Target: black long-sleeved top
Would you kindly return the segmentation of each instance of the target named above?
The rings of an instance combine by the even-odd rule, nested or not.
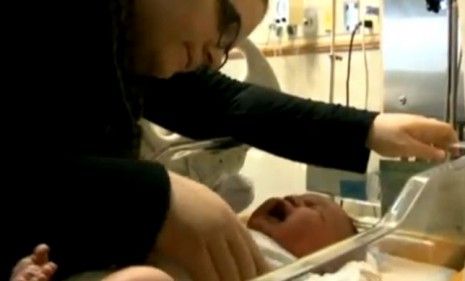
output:
[[[83,0],[79,1],[25,1],[10,3],[5,8],[11,19],[4,37],[3,86],[4,117],[2,144],[5,167],[1,192],[1,212],[4,236],[1,242],[0,279],[5,281],[15,261],[30,252],[35,244],[45,242],[52,247],[52,259],[59,265],[58,280],[76,272],[142,263],[152,248],[169,208],[170,187],[165,168],[155,163],[144,163],[137,160],[141,132],[135,122],[142,116],[169,129],[193,138],[202,139],[231,136],[237,140],[286,158],[312,164],[361,172],[365,169],[369,153],[365,143],[369,129],[376,114],[303,99],[229,79],[217,72],[205,70],[177,75],[169,80],[131,75],[125,70],[121,40],[126,30],[121,23],[126,9],[114,0]]]

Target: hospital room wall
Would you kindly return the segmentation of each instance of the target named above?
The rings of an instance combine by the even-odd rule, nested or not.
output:
[[[290,7],[288,23],[300,25],[298,29],[301,29],[304,20],[309,17],[316,22],[318,27],[316,34],[319,38],[327,36],[332,28],[332,0],[288,0]],[[357,16],[359,21],[363,17],[364,19],[373,21],[373,32],[378,34],[381,30],[382,4],[383,0],[336,0],[336,34],[341,35],[351,33],[346,30],[345,20],[350,18],[349,22],[357,19],[351,17],[355,14],[349,13],[345,15],[345,4],[350,3],[354,3],[358,4]],[[262,44],[268,42],[269,36],[269,28],[270,24],[274,23],[276,18],[279,18],[277,5],[278,1],[287,1],[285,0],[269,0],[269,6],[266,15],[261,23],[249,37],[257,44]],[[378,8],[378,15],[372,10]],[[367,14],[367,8],[372,11]],[[277,38],[271,36],[271,41]],[[344,17],[350,14],[350,17]],[[302,32],[297,33],[302,35]]]

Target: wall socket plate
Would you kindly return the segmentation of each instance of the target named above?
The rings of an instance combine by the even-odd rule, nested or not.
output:
[[[310,6],[309,6],[304,9],[303,36],[306,38],[317,38],[318,34],[319,27],[319,23],[318,8]]]
[[[360,4],[358,0],[344,0],[344,27],[346,32],[350,32],[351,33],[359,22],[360,20]]]

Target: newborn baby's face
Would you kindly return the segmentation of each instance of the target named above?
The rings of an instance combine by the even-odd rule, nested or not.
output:
[[[302,257],[355,234],[356,232],[351,220],[341,207],[331,200],[317,195],[309,194],[304,195],[284,197],[284,199],[274,198],[268,200],[255,210],[248,222],[248,227],[261,232],[267,235],[274,240],[284,248],[297,257]]]

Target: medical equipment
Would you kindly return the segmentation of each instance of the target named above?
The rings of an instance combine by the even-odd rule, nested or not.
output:
[[[463,81],[459,75],[459,68],[457,16],[457,0],[447,0],[448,6],[447,12],[443,4],[447,1],[428,1],[429,12],[425,7],[425,2],[418,0],[407,1],[389,0],[385,2],[383,33],[383,56],[385,71],[385,79],[384,112],[402,112],[419,114],[447,121],[458,130],[459,136],[462,140],[464,136],[465,114],[465,99]],[[431,164],[420,162],[381,160],[380,167],[382,198],[382,212],[386,211],[398,194],[400,188],[408,177],[422,170],[429,168]]]
[[[331,21],[332,25],[331,32],[330,58],[330,84],[329,103],[334,103],[334,90],[335,84],[336,58],[337,56],[335,51],[336,37],[336,18],[337,14],[336,9],[337,2],[338,1],[334,0],[332,2],[332,14]]]
[[[254,280],[259,281],[282,280],[293,280],[311,272],[318,272],[327,265],[351,253],[375,247],[386,253],[414,260],[443,266],[458,270],[463,269],[465,257],[465,156],[453,161],[439,165],[410,178],[395,202],[384,216],[381,222],[355,236],[328,247]]]
[[[458,84],[460,69],[459,65],[458,28],[458,7],[457,0],[448,0],[449,7],[448,12],[448,40],[449,44],[448,51],[448,87],[446,105],[446,121],[450,123],[454,128],[454,129],[458,130],[457,115],[458,99]]]
[[[440,7],[439,1],[429,1],[437,3],[437,13],[427,10],[424,0],[412,0],[408,1],[396,0],[386,0],[384,4],[384,8],[382,48],[384,72],[384,112],[399,112],[420,114],[441,120],[445,120],[461,128],[465,125],[465,104],[463,80],[457,69],[458,53],[457,28],[457,0],[442,1],[448,4],[446,10]],[[459,132],[463,139],[462,128]]]
[[[348,55],[347,71],[346,84],[346,106],[350,106],[350,87],[351,65],[352,55],[355,36],[359,29],[361,29],[361,44],[364,62],[365,78],[365,90],[364,109],[368,111],[369,89],[369,79],[368,61],[366,49],[365,44],[365,27],[371,31],[372,31],[373,27],[373,21],[369,20],[365,20],[362,16],[363,20],[359,22],[355,25],[351,31],[351,35],[350,39]]]

